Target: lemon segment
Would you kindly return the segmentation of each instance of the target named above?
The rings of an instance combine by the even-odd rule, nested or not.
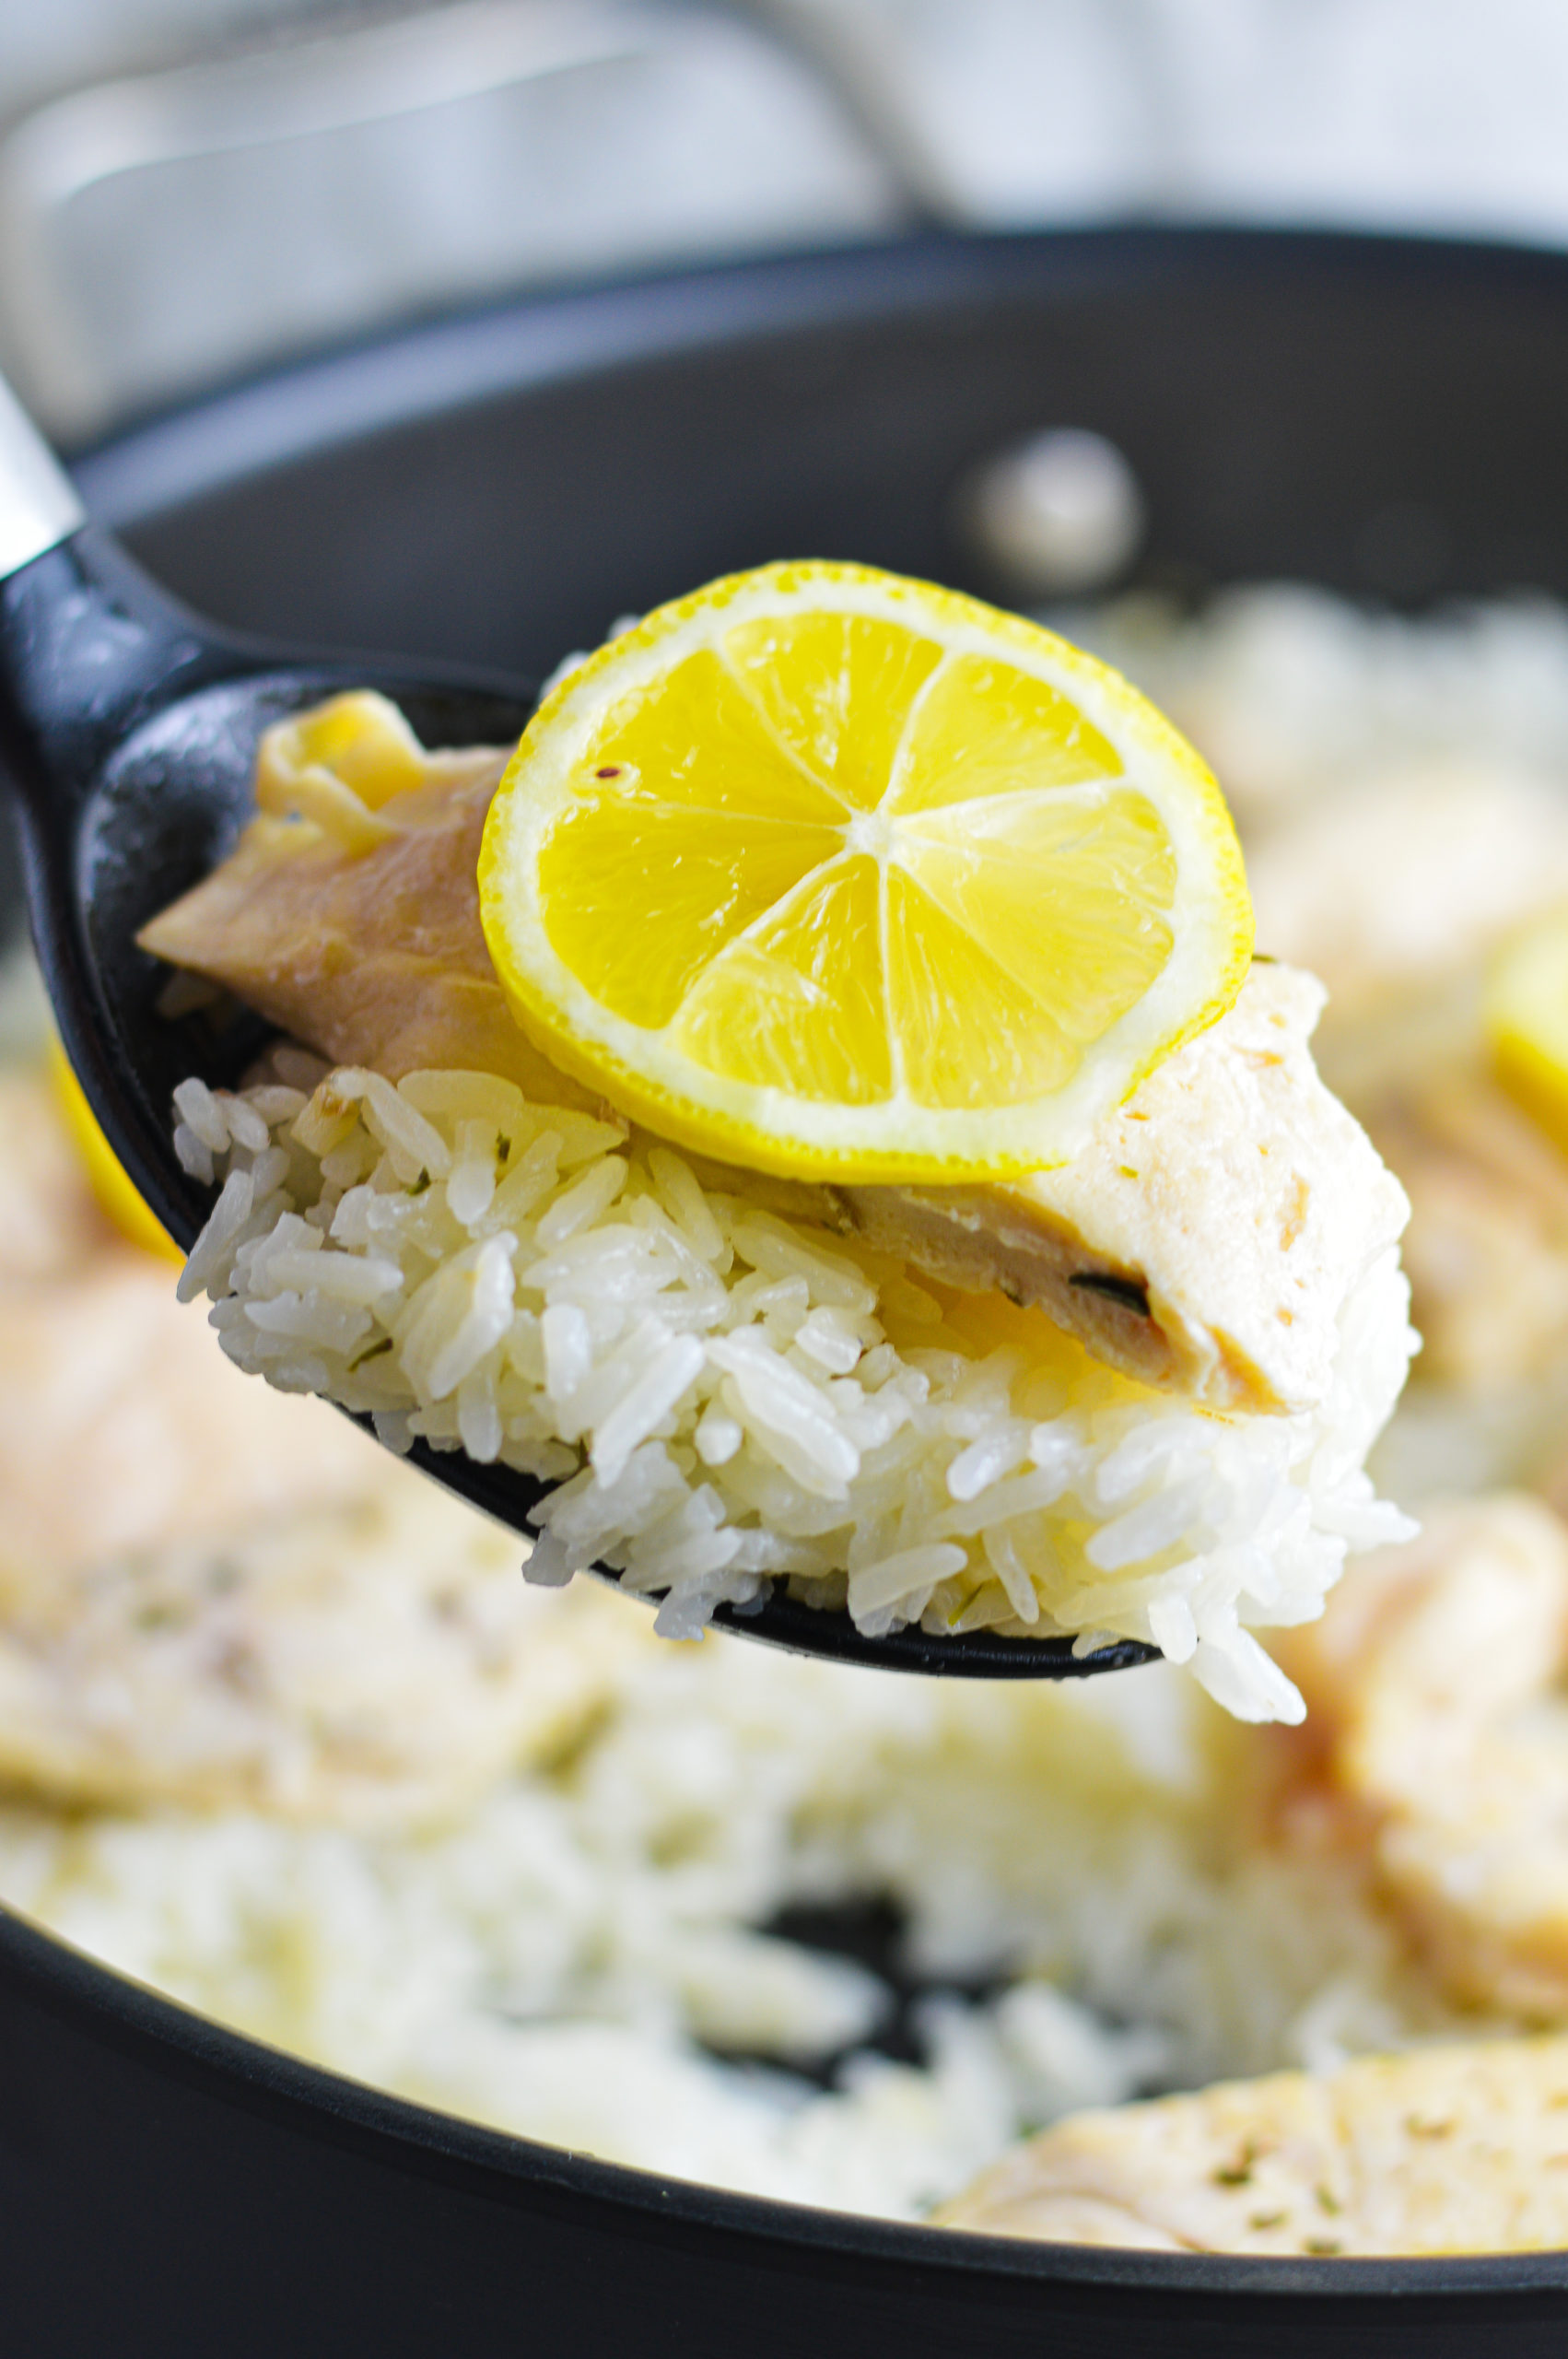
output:
[[[49,1050],[50,1077],[61,1113],[94,1195],[102,1212],[130,1242],[149,1252],[178,1263],[186,1258],[134,1186],[101,1130],[58,1038],[52,1035]]]
[[[617,800],[583,797],[541,849],[538,889],[553,914],[552,940],[562,960],[610,1014],[647,1029],[669,1026],[725,947],[785,901],[802,879],[842,851],[838,831],[755,821],[741,814],[645,805],[634,792]]]
[[[883,802],[916,697],[943,658],[941,644],[901,625],[867,616],[828,611],[773,617],[731,627],[723,636],[724,657],[752,694],[778,741],[810,773],[832,786],[853,808],[875,810]]]
[[[530,722],[492,804],[479,870],[485,935],[514,1015],[545,1054],[653,1130],[706,1154],[787,1176],[941,1182],[1004,1176],[1066,1161],[1151,1067],[1230,1005],[1247,969],[1253,930],[1239,849],[1219,789],[1194,752],[1120,676],[1044,629],[954,593],[865,568],[822,562],[769,567],[713,584],[648,616],[562,680]]]
[[[1071,1080],[1078,1061],[1072,1041],[968,928],[946,914],[913,876],[895,870],[888,877],[887,978],[900,1065],[908,1097],[918,1105],[945,1107],[1003,1105],[1047,1097]]]
[[[1492,963],[1483,992],[1483,1015],[1496,1071],[1506,1087],[1562,1148],[1568,1150],[1568,908],[1557,908],[1504,944]]]
[[[1118,776],[1123,764],[1111,745],[1062,690],[1010,664],[969,654],[954,658],[923,700],[888,791],[888,807],[902,816],[1025,791],[1036,797],[1044,790]]]
[[[864,855],[835,858],[810,875],[747,933],[735,939],[709,964],[688,995],[668,1032],[673,1049],[716,1077],[817,1103],[863,1106],[885,1102],[894,1085],[881,968],[880,874],[876,863]]]

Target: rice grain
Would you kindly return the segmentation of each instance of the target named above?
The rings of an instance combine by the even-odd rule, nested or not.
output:
[[[184,1084],[177,1106],[187,1153],[210,1159],[222,1190],[181,1283],[184,1297],[205,1290],[228,1356],[285,1388],[319,1390],[364,1414],[394,1449],[419,1438],[546,1482],[530,1578],[549,1584],[601,1564],[660,1604],[660,1631],[695,1637],[720,1604],[745,1609],[771,1580],[876,1634],[917,1619],[934,1636],[983,1627],[1101,1644],[1107,1635],[1158,1645],[1245,1716],[1299,1718],[1300,1702],[1246,1628],[1311,1617],[1352,1547],[1402,1535],[1406,1521],[1375,1496],[1361,1462],[1397,1395],[1410,1351],[1405,1285],[1392,1253],[1370,1271],[1344,1312],[1340,1374],[1322,1411],[1295,1418],[1208,1415],[1108,1369],[1032,1313],[1016,1313],[1007,1344],[995,1343],[996,1309],[910,1279],[904,1268],[701,1181],[680,1155],[587,1114],[526,1103],[513,1085],[474,1073],[417,1072],[396,1085],[357,1068],[318,1074],[308,1099],[283,1050],[261,1085],[235,1100]]]

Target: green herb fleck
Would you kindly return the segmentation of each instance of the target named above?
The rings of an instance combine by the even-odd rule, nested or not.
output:
[[[369,1344],[349,1363],[348,1373],[356,1372],[368,1362],[392,1351],[393,1339],[388,1335]]]
[[[409,1188],[407,1191],[412,1197],[416,1197],[427,1191],[431,1184],[431,1176],[427,1168],[422,1168],[417,1179]]]
[[[1248,2141],[1243,2146],[1236,2162],[1233,2165],[1217,2167],[1211,2175],[1212,2183],[1221,2186],[1243,2186],[1250,2183],[1253,2176],[1253,2166],[1258,2155],[1258,2150],[1255,2142]]]

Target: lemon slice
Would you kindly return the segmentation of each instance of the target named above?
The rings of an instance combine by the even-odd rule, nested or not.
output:
[[[1483,992],[1483,1016],[1499,1079],[1559,1144],[1568,1149],[1568,909],[1557,908],[1529,925],[1503,945],[1492,962]]]
[[[1120,676],[1044,629],[958,594],[856,565],[802,561],[725,579],[655,612],[566,675],[532,720],[492,804],[479,869],[484,932],[514,1015],[547,1056],[655,1131],[699,1151],[783,1176],[940,1181],[1012,1174],[1065,1161],[1152,1066],[1230,1005],[1246,971],[1253,929],[1239,847],[1214,780],[1176,732]]]
[[[100,1209],[128,1240],[150,1253],[181,1263],[185,1257],[145,1202],[115,1156],[92,1110],[58,1038],[51,1036],[48,1057],[50,1076],[64,1121]]]

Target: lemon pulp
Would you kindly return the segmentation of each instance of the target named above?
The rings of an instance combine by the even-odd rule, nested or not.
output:
[[[1155,1062],[1228,1006],[1245,973],[1252,931],[1239,851],[1218,789],[1194,753],[1123,680],[1048,632],[953,593],[857,566],[778,566],[720,582],[657,612],[568,675],[530,723],[492,806],[481,865],[482,909],[490,952],[517,1018],[552,1058],[667,1136],[729,1159],[798,1176],[959,1180],[1060,1162]]]
[[[1557,908],[1528,925],[1502,946],[1492,964],[1483,992],[1483,1016],[1499,1079],[1560,1145],[1568,1150],[1568,909]]]

